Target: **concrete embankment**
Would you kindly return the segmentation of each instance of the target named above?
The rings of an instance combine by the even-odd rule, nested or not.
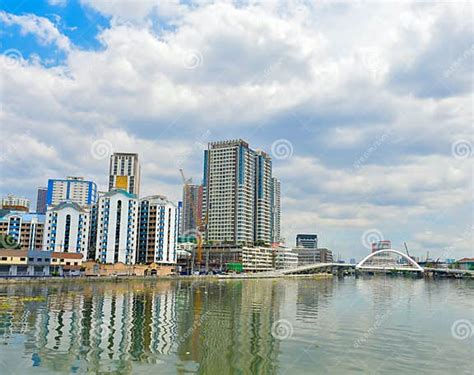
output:
[[[292,275],[281,276],[252,274],[235,274],[233,275],[200,275],[186,276],[182,275],[170,276],[160,276],[156,277],[150,276],[102,276],[86,277],[82,276],[72,277],[24,277],[18,278],[12,277],[4,278],[0,278],[0,285],[26,284],[49,283],[83,283],[106,282],[150,281],[171,280],[237,280],[279,278],[292,279],[298,278],[317,279],[328,279],[334,276],[330,274]]]

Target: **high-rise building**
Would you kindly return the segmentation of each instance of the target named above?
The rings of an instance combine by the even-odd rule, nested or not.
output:
[[[18,197],[8,193],[7,197],[1,199],[1,208],[6,210],[15,211],[29,212],[30,204],[30,200],[26,198]]]
[[[243,139],[210,143],[204,154],[203,199],[203,217],[207,224],[206,237],[207,241],[253,244],[255,240],[255,152],[249,148],[248,144]]]
[[[318,236],[315,234],[297,234],[296,239],[296,245],[297,247],[301,247],[309,249],[316,249],[318,246]]]
[[[273,177],[272,179],[271,196],[271,243],[279,243],[281,240],[281,208],[281,199],[280,182],[277,178]]]
[[[96,228],[96,236],[95,255],[97,260],[103,263],[116,263],[121,262],[125,264],[135,264],[136,256],[138,224],[138,200],[136,196],[120,189],[115,189],[100,196],[97,203],[96,222],[94,225]]]
[[[177,206],[162,196],[156,195],[140,199],[139,206],[138,238],[137,263],[176,264],[177,226]]]
[[[109,191],[116,189],[122,189],[131,194],[135,194],[138,198],[140,187],[140,166],[137,153],[113,153],[110,158],[109,181]]]
[[[36,213],[41,214],[45,214],[47,209],[47,196],[48,188],[46,187],[40,187],[37,192]]]
[[[27,213],[19,211],[13,211],[11,212],[7,212],[4,216],[0,217],[0,236],[8,235],[12,241],[4,240],[5,243],[0,244],[3,248],[15,248],[19,247],[20,250],[41,250],[42,246],[44,227],[45,215]]]
[[[197,185],[185,184],[183,187],[183,196],[181,229],[181,233],[185,235],[191,231],[195,230],[199,226],[199,222],[202,217],[202,196],[203,190],[202,185]]]
[[[77,253],[82,254],[83,260],[87,260],[89,227],[89,212],[88,208],[82,207],[78,203],[70,201],[65,201],[55,206],[49,206],[47,210],[45,224],[45,232],[43,242],[43,249],[48,251],[72,253]]]
[[[85,180],[83,177],[74,177],[70,176],[65,179],[49,179],[48,182],[47,201],[46,199],[47,206],[56,206],[65,201],[77,203],[79,206],[84,207],[93,205],[97,199],[97,186],[94,182]]]
[[[271,220],[272,175],[272,163],[269,155],[262,151],[256,151],[255,154],[255,212],[254,235],[254,241],[260,244],[267,244],[271,242],[272,233]]]
[[[206,239],[212,242],[242,244],[246,245],[261,244],[269,244],[272,239],[272,164],[270,156],[262,151],[255,151],[249,148],[249,144],[241,139],[209,143],[208,148],[204,154],[204,163],[202,216],[204,224],[206,224]]]

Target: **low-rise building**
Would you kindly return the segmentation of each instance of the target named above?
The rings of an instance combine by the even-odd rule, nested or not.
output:
[[[27,274],[28,270],[27,261],[28,263],[28,251],[24,250],[0,249],[0,276],[13,276],[19,274]]]
[[[82,255],[71,253],[56,253],[49,251],[33,251],[20,250],[2,249],[0,252],[0,276],[19,277],[36,277],[61,276],[71,274],[79,274],[82,266]]]
[[[207,266],[207,270],[224,271],[228,269],[228,265],[242,264],[242,246],[229,243],[230,244],[206,244],[202,246],[201,255],[201,266],[203,265]],[[199,269],[199,255],[197,252],[197,248],[194,248],[192,252],[192,257],[196,266],[194,268],[195,270]]]
[[[282,247],[277,247],[279,248],[274,249],[274,269],[287,269],[296,268],[298,265],[298,254],[290,249]]]
[[[128,265],[120,262],[113,264],[102,264],[92,261],[88,261],[83,264],[84,272],[85,276],[169,276],[175,274],[175,266],[171,265],[166,265],[154,263],[148,264],[142,264]]]
[[[317,263],[329,263],[333,262],[333,257],[331,251],[325,248],[314,248],[314,249],[299,247],[297,247],[292,250],[298,254],[298,265],[301,266]]]
[[[474,258],[463,258],[457,261],[457,262],[459,269],[466,270],[474,270]]]
[[[269,247],[242,247],[242,264],[244,272],[256,272],[269,271],[274,269],[274,258],[273,249]]]
[[[7,236],[12,241],[5,241],[1,244],[3,248],[18,248],[21,250],[42,250],[43,233],[44,229],[45,215],[26,213],[27,212],[15,211],[8,212],[6,211],[2,211],[4,215],[0,217],[0,236]]]
[[[83,257],[81,253],[77,253],[51,252],[51,271],[52,275],[61,276],[68,274],[72,274],[79,275],[81,269]]]
[[[20,197],[15,196],[11,194],[9,194],[9,195],[1,200],[1,207],[2,209],[14,211],[29,212],[30,206],[30,200],[26,198]]]

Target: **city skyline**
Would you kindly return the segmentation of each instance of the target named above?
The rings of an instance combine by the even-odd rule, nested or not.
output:
[[[24,4],[20,11],[8,0],[0,16],[4,30],[1,60],[3,84],[2,137],[9,140],[1,155],[1,196],[11,193],[29,198],[33,208],[38,187],[45,186],[47,179],[77,175],[96,182],[102,191],[108,190],[107,157],[113,152],[137,152],[142,164],[141,196],[161,193],[176,203],[181,198],[182,184],[179,169],[200,182],[203,149],[212,140],[240,138],[268,152],[272,158],[274,173],[282,182],[281,233],[291,245],[297,233],[318,233],[321,244],[346,258],[359,258],[370,251],[369,239],[391,239],[395,248],[402,249],[405,240],[414,255],[424,256],[429,249],[434,256],[459,258],[472,255],[472,110],[470,93],[472,49],[468,6],[445,4],[324,4],[317,7],[302,3],[299,7],[260,5],[209,4],[193,7],[181,4],[172,11],[164,5],[148,8],[145,2],[126,12],[120,6],[91,0],[85,6],[75,2],[57,2],[53,5]],[[350,33],[334,26],[333,22],[358,26],[359,33]],[[205,22],[214,17],[233,19],[232,24]],[[88,28],[91,17],[95,23],[86,34],[75,30]]]

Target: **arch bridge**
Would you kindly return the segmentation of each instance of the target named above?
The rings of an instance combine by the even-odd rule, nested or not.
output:
[[[278,270],[262,273],[259,275],[273,277],[291,275],[308,274],[322,272],[342,273],[346,270],[350,270],[354,269],[359,271],[378,272],[404,271],[417,272],[424,272],[423,268],[411,258],[397,250],[393,249],[382,249],[368,255],[357,264],[337,263],[333,262],[329,263],[317,263],[301,266],[295,268]],[[402,262],[396,262],[388,255],[396,255],[402,258]]]

